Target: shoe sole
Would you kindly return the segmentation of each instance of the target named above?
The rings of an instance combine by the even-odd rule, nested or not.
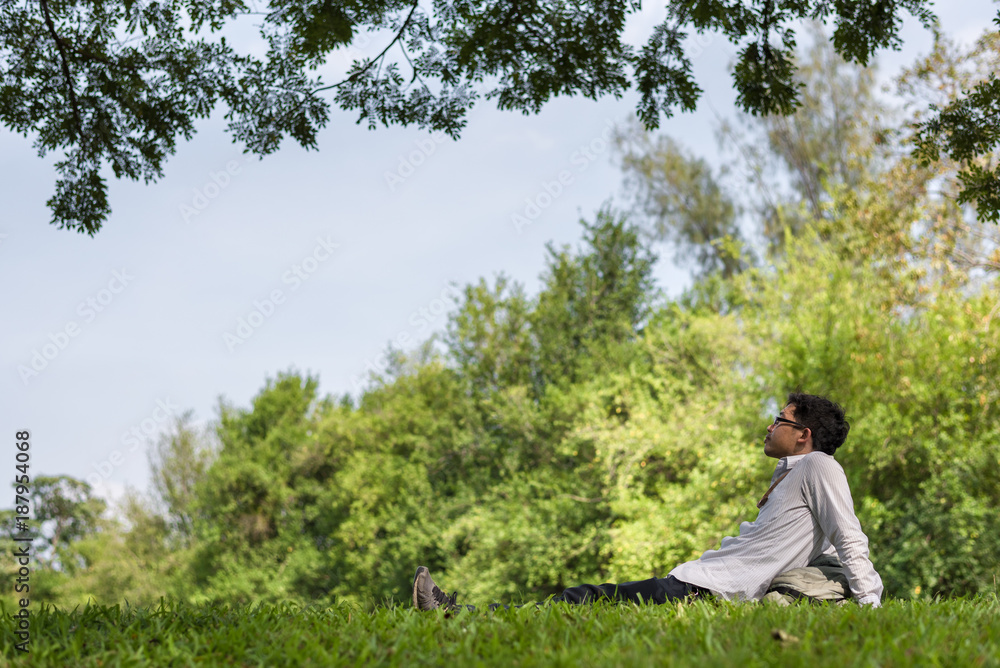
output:
[[[414,577],[412,597],[414,606],[417,610],[422,610],[418,598],[418,582],[421,578],[421,576],[429,575],[429,569],[423,566],[418,566]]]

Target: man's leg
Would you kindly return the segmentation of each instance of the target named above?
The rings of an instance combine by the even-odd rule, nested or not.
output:
[[[669,601],[682,600],[701,593],[700,589],[671,576],[659,578],[615,584],[608,583],[600,585],[585,584],[565,589],[561,595],[552,599],[553,602],[562,601],[575,604],[591,603],[600,599],[608,599],[619,602],[650,603],[663,604]]]
[[[652,578],[647,580],[613,584],[592,585],[587,584],[565,589],[562,594],[551,599],[551,602],[565,602],[575,604],[591,603],[602,598],[619,602],[650,603],[663,604],[669,601],[683,600],[704,595],[707,591],[677,579],[672,576],[665,578]],[[413,606],[420,610],[430,610],[441,607],[447,610],[467,609],[475,610],[474,606],[456,604],[457,594],[448,595],[435,584],[427,568],[421,565],[416,572],[413,587]],[[510,606],[494,603],[489,606],[490,610]]]

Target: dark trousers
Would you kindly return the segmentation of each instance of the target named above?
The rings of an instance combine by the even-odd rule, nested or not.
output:
[[[585,584],[565,589],[561,595],[553,598],[553,602],[562,601],[575,604],[586,604],[601,599],[607,599],[620,602],[647,603],[663,604],[669,601],[678,601],[705,594],[707,591],[685,582],[679,580],[672,576],[665,578],[658,578],[614,584],[607,583],[601,585]]]
[[[617,584],[606,583],[601,585],[585,584],[565,589],[561,595],[551,598],[549,602],[564,602],[574,604],[589,604],[601,599],[622,602],[664,604],[670,601],[690,600],[709,595],[709,591],[679,580],[672,576],[665,578],[654,578]],[[513,607],[508,605],[494,603],[489,606],[490,610]],[[474,611],[476,606],[466,605],[465,608]],[[544,604],[535,602],[536,607]],[[524,606],[515,604],[516,609]]]

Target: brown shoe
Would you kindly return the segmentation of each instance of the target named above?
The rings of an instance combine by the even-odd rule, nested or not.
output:
[[[461,608],[457,603],[457,592],[449,596],[436,585],[431,577],[428,568],[419,565],[414,578],[413,589],[413,604],[418,610],[427,611],[441,607],[449,611]]]

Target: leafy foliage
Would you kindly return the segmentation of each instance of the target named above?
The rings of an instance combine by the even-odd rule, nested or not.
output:
[[[700,275],[718,272],[728,278],[745,268],[741,245],[743,236],[737,224],[739,207],[719,182],[719,178],[705,160],[688,155],[678,143],[669,136],[654,137],[637,126],[616,132],[615,141],[625,175],[626,188],[637,213],[650,222],[650,237],[671,242],[676,250],[674,259],[679,264],[693,266]]]
[[[186,542],[192,536],[195,507],[195,487],[203,477],[211,461],[213,453],[203,443],[204,439],[192,425],[192,412],[187,412],[176,418],[172,432],[161,435],[150,455],[152,494],[161,501],[168,528],[181,543]]]
[[[33,138],[40,154],[63,150],[55,193],[48,203],[56,225],[94,235],[110,213],[103,167],[110,164],[115,177],[150,182],[162,176],[163,161],[176,150],[177,138],[190,139],[196,122],[222,104],[234,140],[261,157],[275,151],[287,135],[306,148],[316,148],[317,132],[328,122],[330,103],[321,93],[334,90],[333,102],[369,125],[410,124],[459,136],[467,112],[479,99],[495,99],[499,108],[535,113],[553,96],[621,96],[633,83],[641,94],[636,114],[651,129],[677,109],[693,110],[700,95],[683,42],[689,31],[717,30],[741,48],[733,74],[740,107],[751,114],[789,114],[799,105],[799,87],[794,80],[795,24],[805,19],[831,19],[836,26],[832,44],[847,60],[865,65],[878,49],[897,48],[903,13],[914,15],[928,28],[934,21],[926,0],[773,3],[687,0],[669,5],[667,16],[639,50],[622,41],[626,20],[639,3],[616,0],[584,0],[540,3],[502,0],[421,3],[398,0],[358,0],[347,2],[272,0],[264,12],[244,0],[46,0],[25,4],[2,0],[0,10],[0,123]],[[355,59],[344,80],[329,85],[315,75],[337,51],[371,41],[370,32],[388,43],[377,55]],[[223,35],[255,15],[265,48],[239,53]]]
[[[33,542],[29,597],[33,601],[58,601],[61,605],[71,606],[99,600],[119,600],[123,598],[149,603],[163,595],[168,584],[166,578],[155,572],[155,563],[172,560],[159,554],[152,559],[150,552],[141,550],[144,534],[141,528],[127,534],[116,521],[105,517],[106,502],[92,495],[90,484],[65,476],[36,476],[31,483],[34,519],[39,530]],[[19,597],[9,590],[0,599],[9,603]],[[12,520],[4,526],[14,526]]]
[[[994,68],[990,68],[981,78],[972,80],[968,87],[941,105],[931,105],[932,117],[924,120],[917,125],[914,154],[926,165],[936,161],[944,154],[963,165],[959,176],[962,186],[957,202],[975,204],[981,221],[1000,222],[1000,168],[995,167],[997,150],[1000,146],[1000,82],[996,77]],[[993,32],[983,37],[970,56],[987,49],[992,50],[995,59],[999,33]],[[993,21],[1000,27],[1000,12]]]
[[[783,245],[786,227],[796,234],[812,220],[828,216],[827,206],[840,188],[859,189],[894,163],[891,125],[897,115],[889,103],[875,97],[873,67],[863,68],[845,61],[834,49],[820,25],[810,25],[810,46],[796,61],[795,85],[799,92],[799,106],[789,115],[756,116],[744,113],[735,123],[720,122],[716,129],[724,167],[714,171],[705,160],[689,153],[677,139],[666,135],[654,135],[635,123],[618,130],[615,136],[616,153],[625,176],[625,195],[631,202],[630,213],[653,240],[668,242],[675,250],[675,262],[691,267],[700,280],[718,272],[725,279],[765,260]]]

